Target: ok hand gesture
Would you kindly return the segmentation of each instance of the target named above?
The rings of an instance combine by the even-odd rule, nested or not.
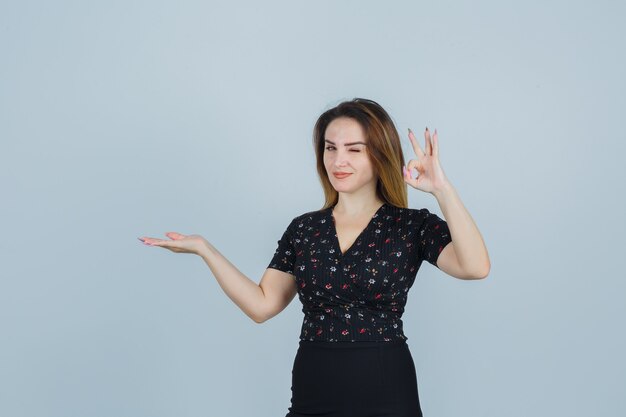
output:
[[[438,156],[438,136],[436,128],[432,141],[430,132],[427,127],[424,134],[425,137],[426,147],[425,153],[421,148],[413,132],[409,129],[409,138],[418,160],[411,159],[408,164],[408,168],[403,167],[404,179],[407,184],[419,190],[430,193],[435,193],[449,184],[447,179],[440,164]],[[414,167],[418,171],[418,175],[414,180],[411,176],[411,171]]]

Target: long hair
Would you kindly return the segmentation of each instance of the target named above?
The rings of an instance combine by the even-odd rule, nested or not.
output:
[[[352,100],[343,102],[321,114],[314,127],[313,140],[316,156],[317,169],[325,197],[324,209],[335,205],[338,201],[338,193],[331,184],[324,164],[325,132],[328,125],[335,119],[339,117],[348,117],[359,123],[365,133],[367,142],[366,151],[377,176],[376,192],[378,197],[389,204],[404,208],[408,208],[407,187],[402,174],[402,167],[405,163],[398,133],[394,124],[388,113],[377,102],[364,98],[356,98]]]

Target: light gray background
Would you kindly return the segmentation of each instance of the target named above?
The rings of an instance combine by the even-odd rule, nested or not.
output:
[[[322,200],[311,143],[312,126],[320,113],[343,100],[358,97],[374,98],[390,112],[402,137],[406,160],[414,156],[405,132],[409,126],[421,136],[425,126],[439,129],[441,164],[480,229],[490,252],[492,268],[487,280],[462,282],[424,263],[411,290],[403,319],[417,371],[424,416],[623,416],[626,412],[624,241],[625,61],[623,1],[427,2],[319,1],[314,2],[118,1],[2,2],[0,8],[0,171],[1,177],[0,416],[30,416],[284,416],[289,406],[291,371],[302,320],[301,305],[297,297],[280,315],[261,325],[255,324],[227,298],[200,257],[143,246],[137,236],[164,237],[165,231],[202,234],[249,277],[258,283],[288,222],[298,214],[321,208]],[[441,212],[433,196],[410,188],[410,206]]]

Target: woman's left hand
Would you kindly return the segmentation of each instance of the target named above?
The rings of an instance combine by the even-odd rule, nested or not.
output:
[[[431,139],[430,131],[426,128],[424,135],[425,136],[426,148],[425,153],[421,148],[413,132],[409,128],[409,138],[413,148],[418,158],[417,160],[411,159],[408,163],[407,168],[403,167],[404,179],[407,184],[419,190],[430,193],[434,193],[446,187],[449,183],[447,178],[439,162],[438,134],[436,128],[432,140]],[[414,167],[418,171],[418,175],[415,179],[411,177],[411,171]]]

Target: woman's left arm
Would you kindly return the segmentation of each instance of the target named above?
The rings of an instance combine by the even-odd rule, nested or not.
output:
[[[490,261],[484,241],[474,221],[462,202],[456,190],[448,180],[439,161],[438,135],[436,129],[432,139],[427,127],[425,133],[425,151],[422,150],[412,131],[409,128],[409,137],[418,159],[413,159],[407,164],[407,168],[403,167],[404,179],[406,183],[419,190],[433,194],[437,200],[450,231],[451,242],[444,247],[437,259],[437,267],[451,276],[462,279],[481,279],[486,277],[490,270]],[[414,179],[410,173],[414,167],[418,172],[418,177]]]
[[[433,192],[438,202],[449,229],[452,241],[444,247],[437,259],[437,267],[452,276],[463,279],[479,279],[486,278],[490,270],[490,261],[485,244],[480,232],[470,214],[464,206],[455,188],[449,183],[440,189]]]

